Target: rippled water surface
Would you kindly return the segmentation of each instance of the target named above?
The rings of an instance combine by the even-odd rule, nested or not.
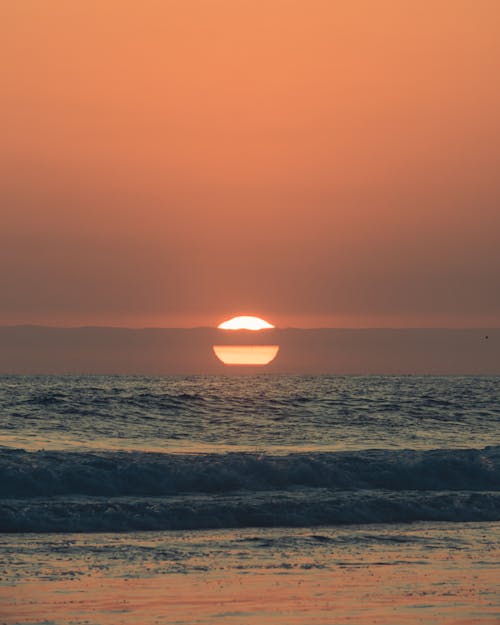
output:
[[[5,376],[0,378],[0,445],[30,449],[102,449],[176,452],[245,451],[283,452],[313,450],[358,450],[371,448],[398,449],[404,448],[417,449],[479,447],[498,443],[500,439],[500,379],[495,377],[301,377],[286,376],[149,378],[140,377]]]

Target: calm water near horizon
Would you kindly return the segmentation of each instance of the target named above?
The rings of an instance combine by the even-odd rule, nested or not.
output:
[[[422,449],[478,447],[500,443],[500,377],[368,376],[260,376],[135,377],[131,376],[0,376],[0,445],[27,449],[90,450],[134,450],[170,453],[185,452],[251,451],[280,453],[304,451],[338,451],[370,449]]]

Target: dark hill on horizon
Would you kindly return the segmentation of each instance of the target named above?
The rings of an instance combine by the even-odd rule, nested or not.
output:
[[[377,374],[500,375],[500,328],[460,329],[277,329],[258,332],[225,332],[210,328],[175,329],[164,328],[134,329],[107,327],[62,328],[35,326],[0,326],[0,374],[126,374],[149,375],[269,373],[315,374]],[[232,341],[237,344],[266,343],[281,345],[277,359],[266,367],[228,367],[219,362],[213,354],[212,345]]]

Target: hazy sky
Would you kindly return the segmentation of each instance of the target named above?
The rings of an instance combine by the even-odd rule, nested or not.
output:
[[[236,313],[258,313],[280,325],[383,326],[500,326],[500,3],[496,0],[371,1],[341,0],[14,0],[0,3],[0,66],[2,93],[0,100],[0,323],[147,325],[210,325]]]

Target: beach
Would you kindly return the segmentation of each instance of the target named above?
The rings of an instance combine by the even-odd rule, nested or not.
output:
[[[3,555],[0,594],[0,621],[7,625],[40,623],[61,625],[98,623],[103,625],[223,623],[228,625],[287,624],[376,623],[388,625],[406,623],[497,624],[500,613],[500,523],[418,523],[409,525],[369,525],[349,527],[251,529],[187,532],[150,532],[119,534],[27,534],[22,537],[2,535],[0,544]]]

